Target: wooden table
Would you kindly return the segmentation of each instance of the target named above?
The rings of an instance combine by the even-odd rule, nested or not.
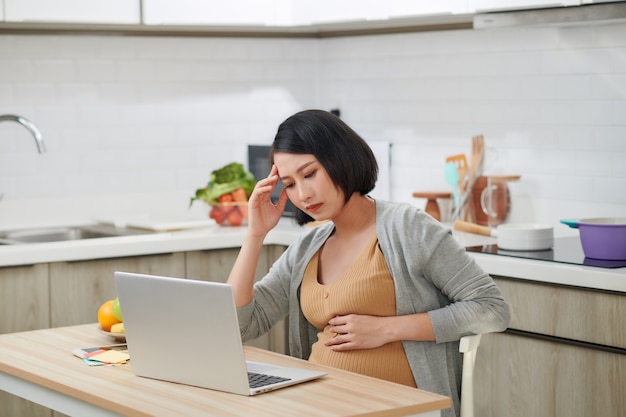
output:
[[[325,370],[329,374],[321,379],[253,397],[248,397],[138,377],[131,372],[132,360],[125,365],[89,367],[81,360],[72,355],[71,350],[75,348],[113,344],[114,340],[98,332],[95,324],[0,335],[0,389],[22,397],[69,415],[110,416],[251,416],[285,417],[302,416],[314,417],[351,416],[440,416],[440,409],[450,408],[451,402],[448,397],[328,367],[312,364],[306,361],[251,347],[246,347],[246,356],[250,360]]]

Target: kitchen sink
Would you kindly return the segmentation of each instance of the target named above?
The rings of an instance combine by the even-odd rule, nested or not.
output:
[[[0,232],[0,245],[18,244],[39,243],[69,241],[114,237],[148,234],[152,232],[142,230],[118,227],[107,225],[93,224],[95,225],[88,225],[61,227],[27,228]]]

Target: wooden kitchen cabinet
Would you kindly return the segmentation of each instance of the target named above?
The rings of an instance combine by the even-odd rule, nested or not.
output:
[[[230,249],[222,249],[206,250],[187,252],[185,261],[186,269],[186,278],[200,280],[219,282],[226,282],[226,281],[239,252],[239,248],[232,248]],[[259,270],[265,267],[267,254],[264,247],[259,264]],[[260,276],[257,270],[257,278]]]
[[[0,306],[0,334],[48,328],[49,324],[49,306],[48,263],[35,265],[0,268],[0,292],[2,299]]]
[[[187,252],[186,257],[186,277],[190,279],[204,280],[222,282],[226,281],[239,252],[239,248],[232,249],[223,249],[200,251]],[[269,332],[252,341],[246,342],[246,344],[281,353],[288,354],[287,329],[287,320],[284,319]],[[263,247],[257,269],[256,278],[257,280],[263,277],[271,265],[285,250],[284,246],[268,245]]]
[[[545,340],[503,333],[483,336],[476,360],[474,392],[475,396],[475,415],[483,417],[547,417],[626,416],[626,355],[608,352],[562,343],[557,340]]]
[[[511,307],[511,322],[506,333],[488,334],[483,337],[477,356],[475,373],[476,415],[487,417],[509,416],[514,417],[552,417],[621,416],[626,415],[626,306],[626,294],[542,283],[501,277],[494,277]]]
[[[32,417],[62,417],[62,414],[53,414],[53,411],[45,407],[17,396],[15,396],[4,391],[0,391],[0,416]]]
[[[529,281],[501,278],[496,278],[496,282],[512,306],[510,328],[540,334],[619,348],[626,350],[626,294],[590,290],[582,288],[551,285]]]
[[[0,293],[1,297],[0,308],[0,333],[8,333],[48,328],[50,319],[49,308],[48,263],[35,265],[0,268]],[[0,390],[0,416],[9,416],[50,417],[52,413],[46,408]]]
[[[38,22],[71,23],[96,23],[119,24],[141,24],[140,7],[140,0],[4,0],[4,17],[6,22]]]
[[[97,322],[97,310],[102,303],[117,296],[113,275],[114,271],[122,271],[179,277],[183,277],[185,273],[184,253],[105,259],[74,262],[59,262],[50,264],[50,300],[51,314],[50,327],[66,326]]]

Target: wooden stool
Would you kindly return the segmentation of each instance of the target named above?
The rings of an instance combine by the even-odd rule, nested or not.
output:
[[[414,192],[412,197],[419,198],[423,198],[427,199],[427,203],[425,209],[425,211],[438,221],[441,221],[441,216],[440,209],[438,204],[437,199],[450,198],[452,197],[452,193],[448,192],[438,192],[435,191],[431,192]]]

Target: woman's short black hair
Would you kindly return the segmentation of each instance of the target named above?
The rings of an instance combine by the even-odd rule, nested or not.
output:
[[[295,114],[284,121],[279,127],[271,148],[269,158],[272,165],[275,153],[312,154],[322,165],[335,185],[343,191],[346,203],[355,191],[363,195],[368,193],[374,188],[378,174],[378,165],[373,152],[367,143],[352,129],[338,117],[326,111],[320,110],[306,110]],[[296,208],[295,216],[298,223],[302,225],[314,220],[304,212]]]

